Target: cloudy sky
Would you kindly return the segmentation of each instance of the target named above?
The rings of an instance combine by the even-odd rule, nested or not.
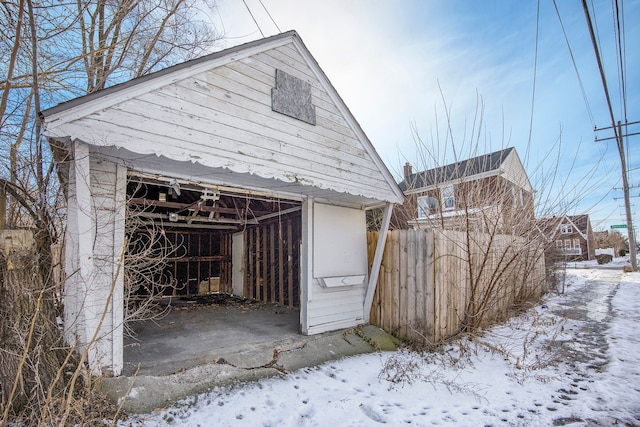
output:
[[[594,142],[594,129],[612,125],[581,2],[577,0],[557,0],[560,21],[553,1],[461,0],[220,0],[213,21],[226,35],[224,48],[263,37],[295,29],[363,128],[387,166],[399,179],[406,160],[418,171],[514,145],[529,174],[541,205],[551,210],[565,203],[572,213],[590,213],[594,229],[608,229],[611,225],[624,223],[620,161],[615,141]],[[626,63],[626,108],[628,122],[640,121],[640,0],[627,0],[623,6],[625,44],[622,48]],[[611,1],[595,0],[589,2],[603,57],[615,119],[624,121]],[[629,137],[629,153],[630,185],[640,185],[640,136]],[[635,223],[640,220],[640,188],[631,191]],[[613,135],[610,130],[597,133],[602,138]],[[629,132],[640,132],[639,124],[629,127]],[[245,3],[258,23],[259,30]]]

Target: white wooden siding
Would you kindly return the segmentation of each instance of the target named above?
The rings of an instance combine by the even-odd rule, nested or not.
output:
[[[310,335],[344,328],[354,327],[360,324],[364,323],[364,312],[363,307],[366,285],[350,286],[338,288],[323,288],[314,279],[312,287],[312,300],[308,302],[309,322],[308,332]]]
[[[529,179],[523,166],[515,150],[514,149],[504,161],[501,167],[504,171],[503,177],[508,180],[514,183],[521,188],[530,193],[532,193],[533,189],[530,183]]]
[[[242,59],[158,88],[68,123],[51,123],[47,130],[47,136],[73,136],[93,145],[123,147],[137,153],[163,155],[172,159],[196,161],[210,167],[229,169],[234,172],[251,174],[380,200],[397,201],[398,196],[390,186],[386,176],[355,133],[323,85],[293,43]],[[271,110],[271,90],[275,85],[276,67],[311,84],[313,102],[316,107],[317,125],[312,126]]]
[[[307,309],[308,317],[308,333],[313,334],[343,328],[353,327],[364,322],[364,300],[366,292],[367,280],[359,284],[334,287],[325,287],[320,284],[320,278],[324,276],[342,276],[367,275],[367,252],[366,219],[364,211],[315,203],[313,211],[313,278],[310,284],[309,300]],[[342,253],[344,260],[332,258],[335,253]],[[335,248],[348,248],[347,254]],[[341,233],[333,232],[342,229]]]

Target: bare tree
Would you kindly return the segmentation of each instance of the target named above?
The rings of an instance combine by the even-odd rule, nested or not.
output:
[[[465,235],[462,239],[455,238],[455,244],[461,249],[460,262],[465,266],[467,283],[460,285],[466,301],[464,309],[459,311],[461,332],[473,332],[506,313],[500,308],[506,303],[515,306],[526,304],[546,290],[548,285],[543,279],[535,289],[525,286],[536,270],[536,266],[545,255],[553,252],[555,243],[548,238],[546,229],[550,218],[558,218],[568,213],[593,188],[601,183],[602,177],[595,178],[595,165],[578,179],[573,167],[565,170],[561,177],[559,165],[562,154],[561,138],[555,141],[545,159],[545,165],[529,167],[530,179],[511,165],[500,164],[512,152],[503,145],[495,152],[483,136],[483,106],[480,100],[470,129],[465,126],[465,134],[459,141],[453,131],[454,127],[448,108],[442,138],[437,131],[430,141],[422,139],[415,129],[416,158],[423,162],[414,174],[409,164],[405,165],[403,184],[406,196],[406,203],[394,212],[393,226],[397,228],[421,228],[458,231]],[[549,264],[548,275],[554,275],[554,259],[547,257]],[[453,153],[454,162],[449,164],[443,161],[447,153]],[[569,177],[578,181],[580,185],[568,185]]]
[[[0,171],[0,198],[8,197],[6,223],[9,228],[26,228],[35,230],[35,250],[32,255],[38,272],[37,280],[26,282],[24,292],[5,292],[0,300],[1,312],[17,306],[21,318],[31,318],[54,325],[61,312],[60,306],[64,283],[55,280],[54,270],[60,270],[59,257],[53,257],[52,248],[62,243],[64,219],[63,173],[64,153],[56,151],[42,139],[42,125],[37,115],[42,108],[113,85],[210,52],[220,36],[204,19],[208,10],[215,7],[214,0],[78,0],[74,2],[20,0],[16,2],[3,2],[0,6],[0,54],[7,60],[0,63],[0,140],[2,167]],[[0,424],[12,413],[43,418],[37,410],[44,402],[50,405],[61,382],[67,384],[61,363],[72,355],[72,351],[61,353],[61,357],[38,358],[34,344],[46,351],[63,348],[58,327],[25,330],[29,323],[21,323],[2,338],[0,345],[3,361],[8,354],[34,363],[10,363],[11,369],[2,371],[0,397],[2,418]],[[7,374],[16,379],[22,394],[11,393],[5,387]],[[30,381],[24,374],[26,368],[37,374],[30,386],[23,381]],[[39,294],[46,303],[33,305]],[[76,390],[63,388],[70,397]],[[31,340],[35,331],[44,334]],[[23,262],[25,268],[35,264]],[[54,363],[46,367],[37,364]]]
[[[173,242],[168,239],[161,225],[156,222],[148,220],[144,214],[145,207],[127,204],[125,233],[127,237],[127,247],[124,257],[124,323],[125,333],[134,336],[133,323],[137,321],[158,319],[166,314],[170,306],[161,302],[162,297],[172,295],[177,286],[175,278],[171,276],[166,267],[168,263],[185,255],[185,248],[181,242]]]
[[[627,238],[617,231],[606,231],[602,232],[595,232],[595,243],[598,248],[613,248],[616,256],[628,249],[628,243]]]

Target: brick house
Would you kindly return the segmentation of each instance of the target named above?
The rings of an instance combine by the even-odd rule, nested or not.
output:
[[[468,227],[484,232],[506,234],[522,234],[531,226],[534,217],[533,198],[533,188],[515,148],[511,147],[502,150],[443,166],[415,173],[409,163],[404,166],[404,180],[398,184],[405,194],[405,204],[395,211],[394,228],[437,228],[455,230],[464,230]]]
[[[595,259],[595,240],[588,213],[579,215],[565,215],[557,217],[542,219],[538,221],[538,228],[550,244],[555,250],[557,254],[567,260],[576,261],[585,261]]]

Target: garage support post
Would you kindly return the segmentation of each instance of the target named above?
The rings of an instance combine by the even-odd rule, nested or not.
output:
[[[370,323],[370,313],[377,282],[378,280],[381,264],[386,242],[386,239],[390,223],[393,207],[393,203],[387,203],[384,210],[383,219],[380,230],[370,274],[364,302],[364,323]]]
[[[121,263],[124,246],[124,228],[126,201],[126,168],[110,162],[91,160],[89,146],[76,139],[71,146],[73,157],[69,172],[68,202],[65,255],[64,318],[64,335],[68,345],[75,346],[79,354],[84,357],[93,374],[120,375],[123,365],[123,272]]]

